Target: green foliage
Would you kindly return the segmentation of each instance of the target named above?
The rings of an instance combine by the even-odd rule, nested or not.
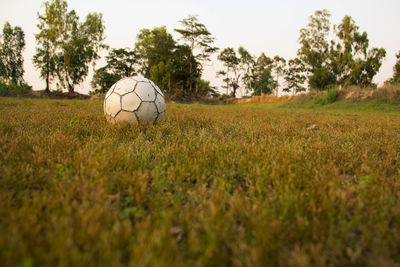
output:
[[[231,87],[231,96],[236,98],[236,92],[240,85],[240,79],[242,74],[242,70],[240,64],[240,59],[233,48],[228,47],[221,51],[218,56],[218,60],[220,60],[226,68],[226,71],[220,71],[216,74],[223,77],[223,81],[227,84],[222,87],[226,89],[226,93],[227,95]]]
[[[372,81],[373,77],[377,74],[382,64],[386,51],[382,48],[373,48],[368,51],[369,40],[366,32],[362,33],[358,32],[358,27],[350,16],[345,16],[340,24],[333,27],[336,39],[329,40],[331,33],[330,13],[326,10],[317,10],[314,15],[310,17],[310,21],[307,28],[301,28],[299,41],[301,46],[298,52],[298,56],[306,66],[308,73],[308,83],[311,89],[320,90],[326,90],[335,85],[344,86],[356,85],[362,87],[368,87],[375,86]]]
[[[398,54],[396,54],[396,56],[397,60],[393,68],[393,77],[386,81],[385,84],[400,84],[400,50]]]
[[[190,57],[194,57],[197,61],[201,62],[209,60],[211,55],[219,49],[211,45],[214,43],[215,38],[211,36],[211,33],[207,29],[205,25],[199,22],[198,17],[194,15],[189,15],[188,17],[180,21],[182,29],[175,29],[181,36],[181,40],[185,41],[190,48]]]
[[[91,86],[94,90],[89,93],[93,94],[102,93],[106,93],[109,88],[117,81],[124,77],[128,77],[136,75],[138,62],[138,57],[135,52],[127,48],[121,48],[119,49],[112,49],[106,57],[107,63],[104,67],[95,70],[93,77],[92,76]]]
[[[0,78],[1,78],[7,81],[11,81],[15,83],[19,82],[19,83],[23,82],[23,75],[24,71],[23,66],[23,62],[24,62],[22,54],[25,46],[25,35],[22,29],[18,25],[12,28],[9,22],[6,22],[3,27],[2,33],[0,36]]]
[[[7,96],[8,94],[8,88],[7,84],[4,80],[0,79],[0,96]]]
[[[152,29],[142,29],[140,33],[137,37],[137,41],[135,45],[135,50],[138,56],[141,67],[141,71],[144,75],[152,80],[166,93],[168,98],[173,99],[190,98],[209,94],[203,90],[203,84],[199,83],[202,71],[202,67],[199,60],[201,57],[192,56],[191,47],[187,45],[180,45],[176,43],[171,34],[166,31],[166,26]]]
[[[324,90],[329,86],[335,82],[334,78],[329,69],[328,58],[329,60],[329,46],[328,37],[330,30],[330,23],[329,19],[331,15],[326,9],[315,11],[314,15],[309,17],[309,23],[307,28],[301,28],[299,40],[301,46],[297,52],[299,57],[306,66],[309,73],[308,80],[310,88],[320,90]]]
[[[302,61],[298,58],[295,58],[288,61],[288,67],[285,71],[285,77],[286,85],[287,85],[283,90],[283,91],[288,92],[292,92],[293,96],[294,95],[299,92],[305,91],[307,89],[303,86],[306,80],[305,72],[306,70],[305,66]]]
[[[321,93],[318,94],[312,103],[322,105],[331,104],[336,101],[339,95],[339,92],[337,88],[336,87],[332,87],[325,92]]]
[[[326,102],[328,103],[332,103],[336,101],[338,97],[339,93],[338,89],[336,88],[332,88],[328,90],[326,94]]]
[[[359,102],[350,109],[327,109],[341,101],[322,107],[318,110],[286,108],[269,105],[232,105],[216,106],[167,104],[167,118],[159,124],[142,127],[111,125],[103,118],[101,101],[0,98],[0,260],[4,266],[91,266],[95,265],[114,266],[271,266],[391,266],[400,261],[398,246],[400,242],[400,204],[399,195],[400,129],[399,112],[356,111]],[[311,124],[317,124],[318,130],[306,131]]]
[[[322,96],[318,96],[314,101],[313,103],[315,104],[324,105],[325,105],[327,101],[326,102],[326,97]]]
[[[35,68],[40,69],[40,77],[45,80],[46,84],[45,92],[50,92],[50,84],[52,80],[56,77],[56,61],[54,41],[51,41],[52,35],[52,30],[51,32],[49,26],[46,22],[47,19],[42,15],[38,14],[39,23],[37,26],[39,30],[39,34],[35,34],[36,41],[37,43],[35,56],[34,54],[32,61]]]
[[[234,49],[228,47],[221,51],[218,58],[227,69],[217,72],[217,76],[222,76],[225,85],[221,87],[226,89],[226,94],[230,93],[232,97],[236,97],[237,90],[241,87],[246,90],[241,90],[242,96],[246,93],[252,93],[252,95],[269,94],[276,88],[276,81],[272,78],[273,60],[267,57],[263,52],[257,60],[245,49],[243,47],[239,47],[237,55]]]
[[[152,30],[146,29],[142,29],[137,36],[137,41],[135,44],[135,50],[140,59],[141,68],[141,72],[147,77],[149,77],[151,68],[157,65],[161,62],[164,62],[164,64],[173,58],[173,54],[176,44],[176,43],[171,34],[167,32],[167,30],[165,26],[161,27],[157,27]]]
[[[158,63],[158,64],[151,67],[150,72],[150,79],[167,93],[168,95],[172,93],[171,82],[173,74],[174,76],[173,69],[173,63],[170,59],[166,62],[162,61]]]
[[[200,93],[198,94],[204,96],[210,93],[212,97],[213,96],[218,96],[210,85],[210,82],[202,79],[198,79],[196,82],[197,87],[198,85],[197,91]]]
[[[189,69],[187,70],[189,75],[189,92],[193,94],[198,94],[201,93],[197,91],[200,87],[195,83],[200,79],[203,68],[202,62],[210,60],[210,56],[219,49],[213,46],[212,45],[215,39],[207,29],[205,25],[199,22],[198,17],[194,15],[189,15],[188,17],[180,21],[182,28],[180,29],[175,29],[175,31],[181,35],[180,40],[184,41],[189,49],[187,56],[189,60]],[[195,91],[193,93],[193,87],[195,87]]]
[[[252,90],[252,95],[271,94],[276,87],[277,89],[277,82],[273,79],[272,74],[274,65],[274,61],[263,53],[257,58],[255,64],[251,67],[250,83],[250,87]]]
[[[109,72],[106,67],[105,67],[95,70],[95,71],[92,78],[91,83],[90,83],[93,90],[89,93],[93,94],[102,93],[106,93],[111,86],[116,82],[122,78],[119,74]]]
[[[99,54],[99,50],[106,47],[102,42],[105,38],[104,33],[105,27],[103,23],[102,14],[98,13],[89,13],[84,22],[80,22],[79,18],[74,10],[68,11],[68,6],[66,1],[62,0],[52,0],[48,2],[44,2],[44,14],[38,15],[40,32],[36,37],[38,44],[37,52],[34,58],[35,67],[41,68],[41,76],[46,79],[47,84],[50,78],[56,75],[58,83],[61,87],[68,89],[69,93],[73,94],[75,85],[80,83],[87,77],[89,70],[89,64],[100,58]]]
[[[279,84],[279,77],[285,73],[286,61],[284,58],[277,55],[273,58],[272,69],[275,74],[276,78],[275,83],[276,81],[274,90],[275,91],[275,95],[278,96]]]
[[[276,87],[276,81],[273,79],[272,74],[270,69],[266,68],[252,81],[253,95],[270,94],[271,94]]]
[[[110,53],[106,57],[107,63],[106,68],[112,72],[112,74],[117,75],[121,77],[128,77],[133,76],[137,74],[137,69],[138,57],[135,52],[128,48],[121,48],[119,49],[112,49]]]
[[[24,82],[18,82],[18,83],[11,80],[7,82],[1,79],[0,80],[0,96],[19,96],[23,95],[28,92],[32,90],[32,87],[26,83]]]

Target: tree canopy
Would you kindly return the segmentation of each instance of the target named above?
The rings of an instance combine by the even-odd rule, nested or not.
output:
[[[74,10],[68,11],[68,5],[66,1],[62,0],[53,0],[48,2],[44,2],[44,14],[38,15],[39,19],[38,27],[40,31],[36,37],[39,45],[34,60],[35,66],[41,69],[42,78],[44,78],[56,76],[60,87],[68,89],[69,93],[73,93],[75,85],[80,83],[87,77],[89,70],[89,64],[100,58],[99,54],[99,50],[106,47],[103,41],[105,39],[104,32],[105,28],[101,13],[89,13],[86,17],[86,21],[80,22],[79,18]]]
[[[400,50],[396,56],[397,60],[393,68],[393,77],[391,78],[387,81],[384,83],[391,84],[400,84]]]
[[[10,23],[6,22],[3,28],[2,33],[0,36],[0,77],[7,81],[11,81],[15,83],[19,82],[20,84],[23,80],[23,76],[24,72],[23,65],[24,60],[23,59],[22,53],[25,46],[25,35],[22,29],[18,26],[12,27]]]
[[[300,30],[298,57],[289,61],[278,55],[271,58],[262,53],[258,58],[241,46],[236,52],[231,46],[224,49],[216,56],[222,63],[225,69],[217,72],[217,76],[223,79],[223,88],[233,96],[250,94],[254,95],[274,93],[278,94],[279,89],[295,94],[308,88],[312,90],[326,90],[333,86],[343,87],[353,85],[364,87],[374,87],[373,79],[381,67],[386,51],[382,48],[370,47],[367,32],[362,32],[351,16],[345,15],[338,25],[331,25],[329,10],[316,10],[309,18],[308,24]],[[204,65],[219,48],[214,46],[215,39],[204,24],[200,22],[198,16],[191,15],[179,21],[181,27],[173,30],[180,35],[176,41],[164,26],[140,30],[133,48],[112,48],[106,58],[107,64],[95,71],[91,85],[98,92],[103,92],[115,81],[123,77],[135,75],[139,73],[152,80],[171,98],[180,98],[195,97],[212,93],[210,83],[201,79]],[[38,32],[35,36],[37,45],[33,61],[35,67],[40,70],[41,78],[46,81],[46,90],[50,90],[51,81],[56,81],[58,86],[72,93],[76,85],[80,84],[88,75],[90,65],[100,58],[100,50],[108,47],[103,43],[105,27],[101,13],[89,13],[82,22],[74,10],[69,10],[66,0],[52,0],[44,2],[44,10],[42,14],[38,13]],[[22,31],[18,26],[13,29],[7,23],[2,34],[0,70],[2,78],[16,80],[22,79],[23,70],[22,65],[23,61],[21,52],[25,44]],[[394,68],[394,77],[386,82],[395,83],[399,81],[399,58]]]
[[[359,28],[350,16],[345,16],[339,25],[334,25],[333,32],[330,21],[330,13],[326,10],[317,10],[310,18],[309,24],[300,30],[300,34],[299,41],[301,46],[298,51],[298,55],[301,61],[305,64],[308,75],[308,84],[311,89],[324,90],[334,85],[344,86],[355,85],[362,87],[375,86],[372,80],[379,70],[387,52],[382,48],[373,48],[368,50],[369,42],[367,32],[358,32]],[[329,36],[334,34],[337,38],[329,40]]]

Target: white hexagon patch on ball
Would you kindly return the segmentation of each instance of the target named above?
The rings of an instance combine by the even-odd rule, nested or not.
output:
[[[143,124],[154,123],[164,118],[165,117],[166,107],[164,96],[161,90],[150,80],[140,76],[133,76],[124,78],[115,83],[108,91],[105,97],[104,104],[104,111],[107,121],[112,123],[121,122],[126,122],[130,124]]]

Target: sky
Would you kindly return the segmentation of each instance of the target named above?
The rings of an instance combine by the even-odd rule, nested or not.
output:
[[[106,37],[105,43],[112,48],[133,47],[140,29],[147,28],[152,28],[165,25],[176,40],[180,36],[172,30],[180,27],[179,20],[186,18],[189,14],[196,15],[216,39],[215,44],[218,48],[232,47],[236,49],[240,46],[244,47],[253,55],[258,56],[263,52],[270,57],[277,55],[281,56],[288,60],[295,57],[299,46],[298,39],[300,29],[307,26],[309,16],[313,14],[315,10],[328,9],[332,15],[331,20],[332,24],[339,24],[344,15],[350,15],[360,27],[360,31],[367,31],[371,47],[382,47],[386,49],[387,54],[379,73],[374,80],[379,85],[392,76],[394,64],[396,60],[395,55],[400,49],[400,17],[398,13],[400,9],[400,0],[273,0],[147,0],[143,1],[133,0],[68,0],[69,10],[74,9],[83,21],[89,12],[99,12],[103,14],[106,29],[105,33]],[[24,79],[33,86],[35,90],[44,89],[45,83],[39,78],[39,71],[33,67],[31,60],[35,52],[35,41],[34,34],[38,32],[37,27],[37,12],[43,13],[43,0],[0,0],[0,28],[8,20],[12,26],[21,26],[25,34],[26,46],[24,52]],[[215,77],[216,72],[223,67],[214,54],[212,63],[207,63],[202,77],[209,80],[213,86],[221,86],[221,81]],[[76,88],[78,92],[87,93],[90,89],[91,72],[85,82]],[[97,67],[104,66],[104,60],[99,60]]]

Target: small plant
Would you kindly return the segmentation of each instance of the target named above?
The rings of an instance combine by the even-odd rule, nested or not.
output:
[[[317,97],[314,101],[314,105],[315,104],[325,105],[326,104],[326,100],[325,97],[321,96]]]
[[[335,88],[332,88],[327,91],[326,98],[326,102],[328,103],[332,103],[336,101],[338,96],[338,89],[334,87]]]

